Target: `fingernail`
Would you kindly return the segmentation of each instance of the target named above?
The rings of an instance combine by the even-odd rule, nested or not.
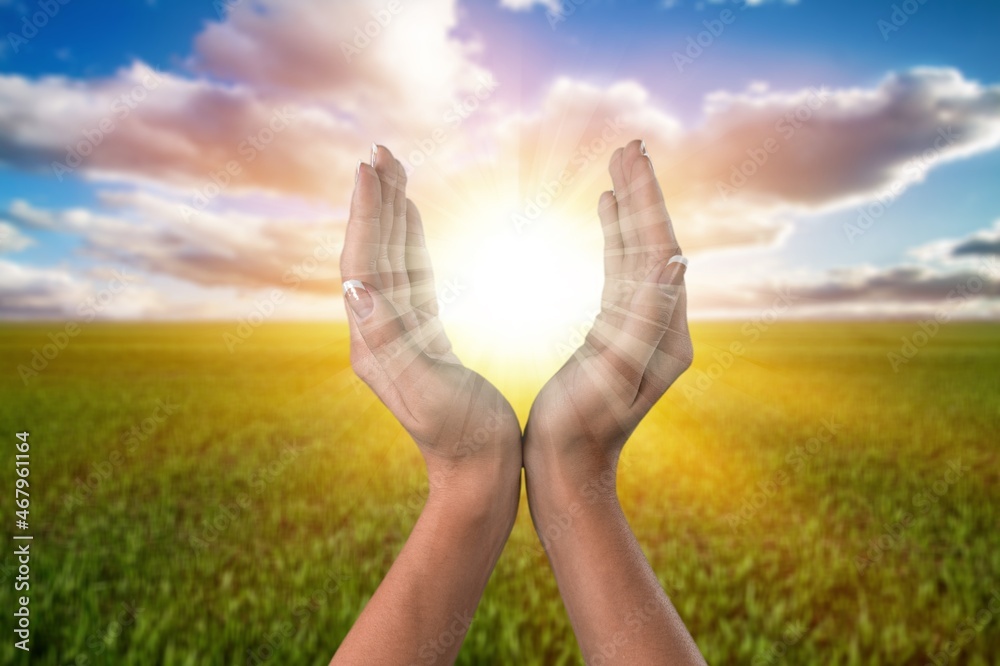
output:
[[[376,163],[376,159],[378,151],[378,146],[373,141],[372,145],[370,165],[375,169]]]
[[[348,280],[343,283],[343,290],[348,303],[355,314],[359,319],[365,319],[372,311],[374,307],[373,301],[371,296],[362,282],[357,280]]]
[[[646,147],[644,140],[641,143],[640,150],[642,155],[648,157],[648,155]]]
[[[684,276],[688,265],[688,259],[682,255],[677,255],[668,259],[661,271],[658,281],[661,284],[679,285],[683,283]]]
[[[356,172],[355,183],[357,184],[359,178],[361,165],[363,161],[359,159],[356,166]]]

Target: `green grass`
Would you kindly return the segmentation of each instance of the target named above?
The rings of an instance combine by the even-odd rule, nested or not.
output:
[[[223,325],[90,325],[26,385],[16,372],[60,325],[0,327],[3,383],[0,387],[0,513],[4,543],[12,544],[15,431],[31,431],[32,664],[246,664],[247,650],[272,645],[271,664],[326,663],[394,559],[418,514],[425,483],[418,453],[383,407],[349,373],[344,328],[338,325],[267,325],[230,355],[222,341]],[[1000,612],[976,631],[959,627],[1000,593],[1000,325],[949,324],[896,373],[885,356],[916,330],[914,323],[776,325],[755,339],[733,324],[696,326],[696,365],[649,415],[625,450],[618,483],[626,512],[657,573],[710,663],[923,664],[949,640],[967,640],[952,663],[993,664],[1000,651]],[[575,640],[523,500],[517,524],[489,585],[458,660],[460,664],[580,664]],[[0,578],[0,605],[6,618],[0,663],[28,663],[12,645],[12,546],[6,546]],[[712,355],[734,342],[746,347],[727,369]],[[857,558],[881,539],[884,549],[862,573]],[[533,386],[514,390],[517,409],[525,413]],[[968,470],[945,481],[949,463],[957,458]],[[824,421],[835,424],[835,438],[808,443],[824,432]],[[784,656],[767,662],[765,651],[779,643]],[[135,617],[122,616],[124,603],[139,607]],[[80,491],[89,475],[95,489]]]

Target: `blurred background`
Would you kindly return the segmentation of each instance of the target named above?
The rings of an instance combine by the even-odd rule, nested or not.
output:
[[[582,340],[599,304],[602,238],[595,210],[613,150],[634,138],[645,139],[685,253],[697,362],[648,417],[625,450],[618,481],[623,506],[658,575],[710,663],[992,664],[1000,650],[1000,547],[996,434],[1000,425],[1000,62],[995,41],[1000,9],[995,2],[778,0],[618,2],[610,0],[222,0],[216,1],[0,0],[0,410],[3,537],[32,534],[31,654],[0,643],[0,663],[82,664],[325,663],[396,556],[422,506],[427,484],[416,448],[350,370],[337,267],[356,161],[369,158],[372,141],[388,146],[408,169],[409,195],[422,210],[445,320],[460,357],[508,393],[523,419],[537,390]],[[460,664],[570,664],[581,659],[525,504],[465,642]],[[31,527],[15,528],[15,432],[31,432]],[[14,547],[0,559],[0,604],[16,607]]]

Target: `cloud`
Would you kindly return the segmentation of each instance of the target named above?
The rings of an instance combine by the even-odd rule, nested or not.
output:
[[[84,302],[91,290],[66,270],[31,267],[0,259],[0,318],[9,319],[55,319],[73,317],[78,304]]]
[[[32,80],[14,75],[0,77],[0,161],[24,170],[47,170],[62,179],[78,172],[94,178],[157,182],[193,191],[211,187],[213,175],[226,170],[227,164],[235,163],[230,189],[317,194],[329,188],[325,170],[336,167],[349,174],[353,166],[339,145],[355,140],[349,125],[320,110],[266,100],[246,88],[189,80],[152,70],[139,62],[107,79],[79,81],[58,76]]]
[[[997,148],[1000,143],[1000,86],[987,86],[965,79],[960,72],[952,69],[921,68],[889,75],[873,88],[808,89],[777,93],[757,84],[744,93],[717,92],[706,97],[704,121],[692,128],[680,127],[638,83],[620,84],[598,91],[581,82],[558,81],[551,89],[541,117],[527,122],[542,127],[525,138],[562,137],[564,124],[569,126],[568,136],[577,136],[573,125],[609,111],[629,118],[628,137],[643,136],[656,167],[672,214],[693,231],[685,246],[694,249],[775,242],[787,232],[792,218],[858,205],[890,192],[896,197],[940,164]]]
[[[19,252],[34,244],[34,240],[20,232],[19,229],[4,221],[0,221],[0,254]]]
[[[488,72],[471,61],[476,45],[457,40],[451,33],[457,22],[454,0],[428,0],[418,8],[402,2],[395,13],[382,0],[353,3],[263,0],[232,5],[223,20],[209,23],[195,39],[195,51],[187,63],[199,78],[155,72],[139,61],[107,78],[82,80],[52,75],[35,79],[14,75],[0,76],[0,162],[23,170],[49,172],[58,176],[154,183],[187,190],[194,201],[198,193],[214,191],[215,182],[231,162],[240,175],[229,179],[226,192],[274,192],[324,198],[332,191],[348,191],[358,150],[375,137],[389,145],[409,145],[451,124],[451,109],[491,80]]]
[[[895,198],[941,163],[990,150],[1000,145],[1000,86],[987,86],[965,79],[957,70],[923,68],[889,75],[873,88],[815,89],[775,92],[759,84],[742,93],[716,92],[706,99],[704,120],[695,127],[682,127],[639,82],[621,82],[602,89],[581,81],[560,78],[551,86],[537,113],[509,119],[498,134],[497,144],[519,151],[503,154],[504,160],[518,164],[531,179],[545,184],[593,141],[598,141],[607,119],[624,119],[620,143],[637,136],[645,139],[675,220],[685,223],[685,247],[690,250],[775,242],[788,232],[792,218],[855,205],[878,198],[890,190]],[[607,153],[578,171],[589,174],[576,182],[606,184]]]
[[[818,272],[806,271],[782,272],[763,280],[755,274],[730,275],[725,283],[694,281],[690,289],[693,315],[701,317],[738,317],[754,320],[778,318],[855,317],[892,319],[940,315],[946,319],[1000,316],[1000,265],[994,257],[971,262],[963,262],[942,266],[913,263],[885,267],[859,266]]]
[[[451,34],[458,21],[455,0],[424,0],[418,4],[404,1],[366,0],[359,2],[317,2],[309,0],[260,0],[233,5],[221,22],[210,22],[195,40],[195,54],[189,62],[194,69],[222,79],[238,81],[261,91],[322,100],[353,118],[358,125],[400,129],[413,133],[415,127],[435,123],[450,101],[473,89],[485,72],[470,60],[476,45],[460,41]]]
[[[563,0],[500,0],[500,6],[515,11],[524,11],[532,9],[536,5],[544,7],[557,14],[562,12]]]
[[[204,26],[182,73],[155,72],[139,62],[103,78],[0,76],[0,162],[16,169],[130,184],[134,190],[101,193],[96,207],[51,209],[15,201],[0,228],[0,251],[17,252],[32,243],[28,229],[48,229],[80,238],[76,251],[84,260],[127,267],[155,280],[173,280],[197,290],[225,290],[229,294],[285,287],[317,249],[334,256],[355,164],[373,137],[417,169],[409,191],[424,210],[429,229],[450,241],[464,229],[479,239],[496,217],[502,226],[534,205],[544,221],[561,218],[577,224],[592,224],[598,193],[611,187],[606,165],[613,149],[638,136],[645,139],[686,252],[779,243],[802,218],[875,200],[890,191],[896,197],[940,165],[1000,146],[1000,86],[975,82],[952,68],[921,68],[895,73],[868,87],[776,91],[756,82],[743,92],[719,91],[705,98],[702,120],[687,126],[672,113],[661,93],[629,79],[604,85],[563,77],[554,79],[538,100],[505,89],[454,120],[444,114],[488,75],[477,62],[477,43],[455,36],[459,11],[455,0],[430,0],[419,7],[400,2],[398,12],[382,0],[355,3],[261,0],[234,4],[223,17]],[[926,306],[972,265],[947,262],[997,253],[1000,225],[995,228],[925,249],[939,263],[808,276],[800,283],[811,308]],[[30,280],[18,272],[19,285],[36,300],[11,307],[51,313],[59,304],[42,296],[59,283],[60,269],[40,269]],[[324,260],[296,290],[324,297],[337,277],[336,262]],[[561,6],[557,0],[502,0],[510,10]],[[720,295],[717,303],[753,304],[757,292],[741,286],[741,295]],[[309,205],[331,213],[325,220],[298,214]],[[180,216],[181,205],[198,210],[190,219]]]
[[[1000,255],[1000,219],[994,225],[993,230],[984,230],[958,242],[951,249],[951,254],[956,257],[972,255]]]
[[[925,263],[935,263],[940,265],[973,264],[980,257],[988,257],[992,255],[1000,255],[1000,220],[997,220],[992,227],[980,230],[961,238],[947,238],[935,240],[910,250],[909,255]]]
[[[985,86],[965,78],[955,69],[920,68],[888,75],[875,89],[814,89],[781,94],[757,90],[745,93],[717,92],[706,98],[706,121],[677,145],[685,164],[689,164],[705,194],[725,188],[744,198],[815,209],[834,207],[856,200],[868,200],[896,184],[902,187],[923,180],[929,170],[940,163],[989,150],[1000,145],[1000,86]]]
[[[202,212],[183,225],[178,218],[174,202],[139,192],[103,193],[100,198],[106,212],[98,213],[87,209],[41,210],[23,201],[15,201],[7,212],[8,218],[22,226],[41,228],[77,235],[84,241],[79,253],[103,264],[130,267],[150,274],[166,276],[205,287],[234,287],[252,290],[273,287],[328,294],[338,279],[337,261],[342,243],[343,225],[339,223],[311,223],[301,220],[277,219],[234,212],[218,213]]]
[[[945,306],[958,304],[955,299],[964,296],[974,298],[1000,298],[1000,268],[994,263],[983,263],[978,270],[968,269],[941,271],[922,266],[898,266],[881,269],[865,268],[856,268],[829,274],[826,281],[796,289],[796,293],[812,303],[879,303],[912,302]]]
[[[579,185],[600,182],[609,155],[586,147],[607,134],[607,122],[621,120],[624,130],[611,138],[621,142],[642,135],[661,175],[672,213],[693,230],[686,244],[692,251],[722,246],[774,242],[789,230],[790,218],[864,203],[891,191],[895,197],[940,164],[995,148],[1000,142],[1000,88],[967,80],[957,70],[924,68],[888,75],[876,88],[774,92],[758,84],[743,93],[717,92],[706,98],[704,122],[685,129],[639,82],[623,81],[602,88],[566,77],[554,81],[536,112],[497,114],[498,106],[473,112],[470,122],[458,117],[439,128],[444,146],[424,136],[423,144],[433,144],[433,163],[442,180],[467,180],[470,160],[490,161],[505,176],[534,179],[537,187],[569,164]],[[268,83],[226,85],[154,73],[139,63],[106,80],[79,81],[53,77],[31,80],[15,76],[0,77],[0,160],[24,169],[45,169],[68,161],[66,145],[89,149],[78,169],[89,177],[149,181],[187,190],[189,206],[214,196],[221,177],[224,194],[267,191],[323,199],[332,191],[349,192],[358,142],[357,123],[321,106],[289,105],[256,89]],[[227,18],[227,30],[245,29],[258,40],[291,38],[283,31],[238,13]],[[481,136],[491,136],[494,150],[471,158],[458,146],[481,145]],[[399,139],[400,156],[406,158],[422,141]],[[129,106],[137,91],[143,91],[143,99]],[[456,188],[442,183],[441,193]],[[110,130],[94,134],[103,125]]]

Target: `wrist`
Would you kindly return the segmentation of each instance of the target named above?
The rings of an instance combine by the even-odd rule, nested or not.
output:
[[[523,446],[523,463],[527,477],[534,477],[544,481],[546,487],[557,491],[571,493],[575,490],[580,492],[596,483],[606,490],[615,491],[614,480],[621,448],[617,446],[612,446],[590,439],[568,438],[543,426],[535,427],[535,422],[529,419]]]
[[[575,505],[598,507],[618,504],[616,482],[618,455],[596,450],[592,447],[581,446],[574,451],[532,440],[529,436],[525,443],[524,461],[526,485],[529,499],[533,506],[561,508]]]
[[[426,458],[429,488],[426,508],[441,509],[459,520],[470,522],[484,522],[494,525],[512,527],[520,494],[520,474],[521,468],[520,441],[516,447],[516,456],[505,453],[487,457],[460,461]]]

